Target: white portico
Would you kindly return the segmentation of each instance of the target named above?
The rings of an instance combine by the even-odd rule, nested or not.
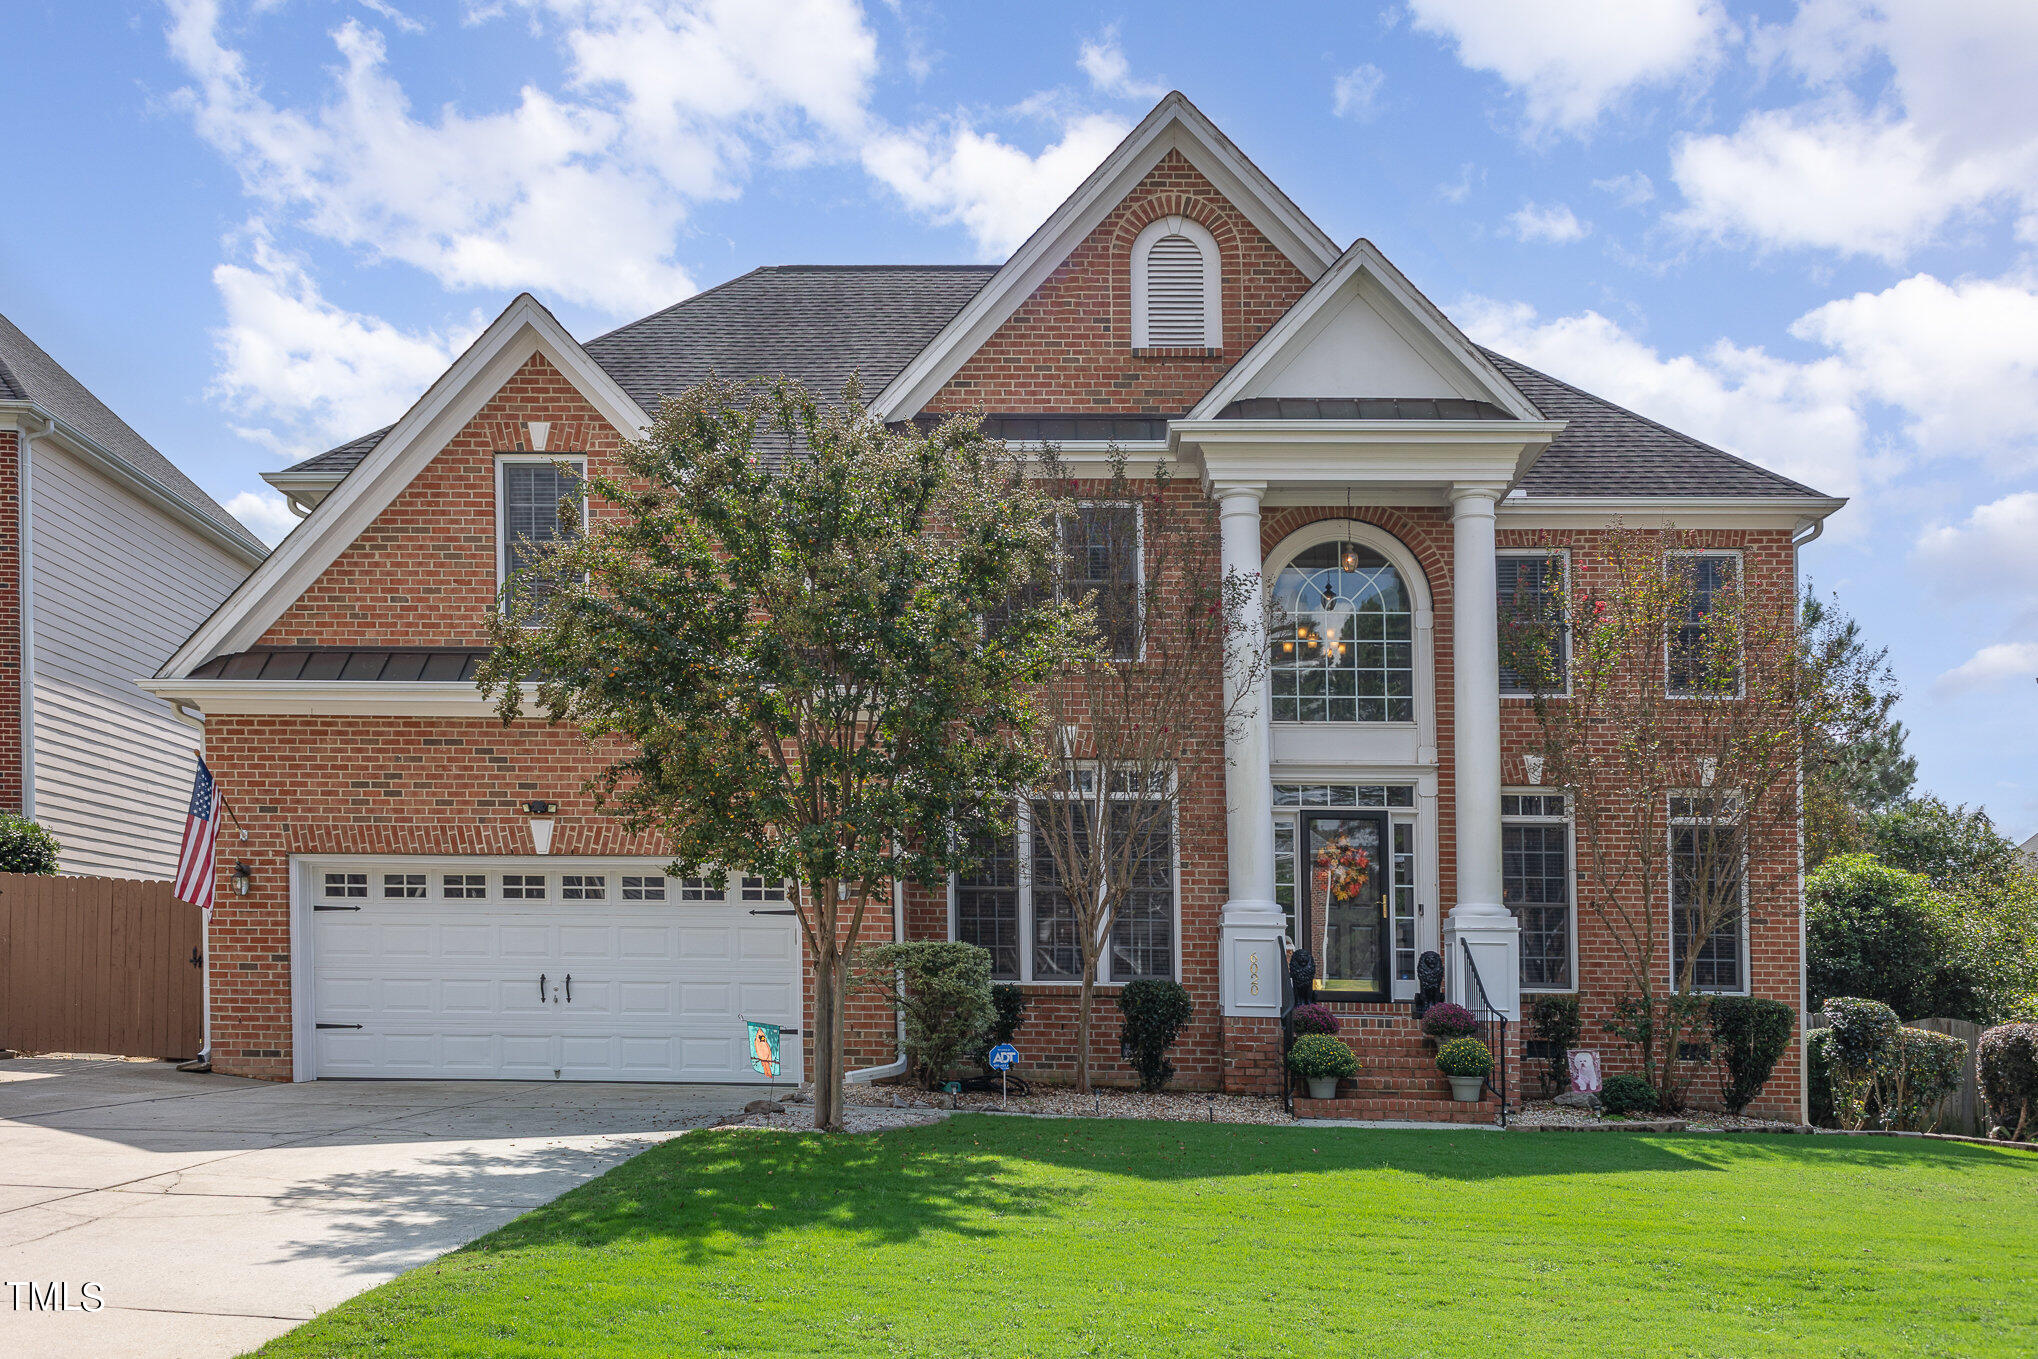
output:
[[[1310,950],[1332,997],[1386,1000],[1412,995],[1415,953],[1436,948],[1446,957],[1446,995],[1479,1005],[1463,961],[1469,948],[1492,1009],[1518,1019],[1517,923],[1502,902],[1499,685],[1495,508],[1509,487],[1564,426],[1542,415],[1365,241],[1358,242],[1186,417],[1170,425],[1170,452],[1200,474],[1219,511],[1223,568],[1266,605],[1272,633],[1238,629],[1226,682],[1252,671],[1254,692],[1241,695],[1227,738],[1228,899],[1222,917],[1222,999],[1227,1016],[1279,1015],[1283,936]],[[1449,565],[1426,570],[1415,552],[1360,507],[1449,515]],[[1449,598],[1450,768],[1439,764],[1435,600]],[[1354,507],[1352,515],[1317,514],[1273,544],[1263,532],[1267,514],[1291,507]],[[1439,850],[1446,821],[1453,832],[1454,899],[1442,900]],[[1246,660],[1264,645],[1270,659],[1254,668]]]

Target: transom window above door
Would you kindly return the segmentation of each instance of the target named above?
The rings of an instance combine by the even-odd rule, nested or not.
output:
[[[1277,722],[1326,723],[1407,723],[1415,721],[1414,607],[1400,571],[1380,553],[1354,541],[1318,542],[1298,552],[1273,578],[1270,647],[1272,719]]]

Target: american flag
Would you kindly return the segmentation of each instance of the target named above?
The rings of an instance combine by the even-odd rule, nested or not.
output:
[[[201,757],[197,766],[174,885],[174,894],[177,899],[200,907],[209,914],[213,908],[215,891],[214,863],[221,795],[209,770]]]

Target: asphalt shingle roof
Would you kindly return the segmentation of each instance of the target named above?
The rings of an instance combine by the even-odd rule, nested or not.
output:
[[[223,531],[263,551],[261,541],[117,415],[6,317],[0,314],[0,399],[32,402],[43,411],[79,431],[140,474],[162,485],[189,503],[193,510]]]
[[[821,394],[838,393],[853,372],[861,376],[866,396],[874,396],[920,352],[997,270],[991,266],[783,266],[758,269],[586,343],[589,354],[646,410],[715,373],[731,379],[787,374]],[[1818,492],[1488,350],[1492,363],[1547,417],[1570,422],[1525,476],[1521,488],[1531,496],[1819,496]],[[1474,402],[1361,402],[1325,397],[1302,402],[1252,401],[1225,408],[1229,418],[1296,418],[1434,418],[1503,418],[1497,408]],[[1166,432],[1162,421],[1086,417],[1107,433],[1083,432],[1074,416],[1057,413],[993,414],[990,431],[1014,439],[1159,438]],[[345,473],[387,434],[386,428],[345,443],[291,469]],[[1372,408],[1393,405],[1393,417]]]

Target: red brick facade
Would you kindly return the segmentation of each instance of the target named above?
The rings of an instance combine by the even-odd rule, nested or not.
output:
[[[599,816],[578,788],[602,761],[573,735],[536,724],[421,717],[255,717],[220,714],[208,719],[207,756],[244,820],[248,842],[221,842],[222,872],[244,858],[254,874],[249,896],[223,894],[213,933],[214,1062],[222,1072],[286,1079],[292,1071],[288,870],[292,854],[529,854],[529,825],[516,804],[535,797],[559,801],[554,854],[657,854],[660,847]],[[1305,290],[1309,281],[1180,157],[1171,152],[939,393],[935,408],[1180,414]],[[547,452],[612,457],[620,437],[553,366],[533,357],[263,636],[266,645],[479,646],[497,583],[495,455],[529,448],[528,421],[551,423]],[[1278,1033],[1270,1020],[1222,1017],[1219,999],[1219,920],[1227,892],[1223,735],[1218,718],[1219,665],[1212,656],[1207,736],[1181,772],[1179,959],[1196,1014],[1173,1059],[1185,1087],[1265,1091],[1278,1081]],[[1133,237],[1157,216],[1190,215],[1216,236],[1224,264],[1224,349],[1137,353],[1129,348],[1128,254]],[[1261,532],[1267,551],[1309,522],[1351,516],[1394,535],[1425,572],[1433,609],[1439,917],[1454,905],[1451,521],[1441,506],[1269,508]],[[1752,873],[1754,993],[1796,1001],[1799,989],[1795,839],[1781,834]],[[1378,1069],[1339,1112],[1418,1113],[1439,1097],[1433,1078],[1417,1082],[1420,1041],[1389,1007],[1353,1007],[1352,1045]],[[1068,985],[1035,984],[1022,1044],[1027,1074],[1053,1077],[1073,1068],[1075,993]],[[1579,957],[1591,1044],[1621,1063],[1596,1027],[1617,993],[1608,985],[1610,942],[1581,910]],[[1719,535],[1746,554],[1748,578],[1792,589],[1789,538],[1780,530]],[[850,1065],[881,1064],[896,1052],[889,1020],[873,996],[851,1002]],[[1118,1052],[1114,987],[1101,994],[1091,1062],[1103,1081],[1132,1079]],[[948,893],[911,888],[904,894],[908,937],[948,937]],[[1502,704],[1504,778],[1517,784],[1533,736],[1524,704]],[[1779,1067],[1759,1107],[1794,1113],[1799,1089],[1794,1056]],[[1174,487],[1200,532],[1215,532],[1215,515],[1192,483]],[[889,937],[890,902],[873,903],[865,939]],[[1575,570],[1589,573],[1593,534],[1570,534]],[[1519,1090],[1520,1029],[1505,1055]],[[1421,1087],[1397,1093],[1379,1084],[1390,1072]],[[1548,542],[1550,535],[1502,534],[1502,545]]]

